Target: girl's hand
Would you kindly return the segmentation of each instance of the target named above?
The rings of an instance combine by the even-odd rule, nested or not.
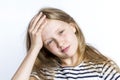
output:
[[[41,36],[41,32],[43,28],[46,24],[46,17],[41,11],[41,13],[33,18],[30,24],[29,28],[29,32],[31,43],[31,48],[34,49],[40,50],[42,48],[43,44]]]
[[[39,15],[35,16],[32,20],[28,29],[28,30],[30,37],[31,42],[30,51],[29,49],[28,53],[18,69],[12,78],[12,80],[29,80],[31,72],[33,68],[35,61],[40,49],[42,48],[43,44],[43,42],[41,36],[41,32],[43,28],[46,24],[46,16],[41,13]]]

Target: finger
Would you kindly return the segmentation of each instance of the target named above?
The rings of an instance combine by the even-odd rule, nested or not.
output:
[[[41,34],[41,32],[46,25],[47,24],[47,20],[45,19],[44,21],[38,29],[37,32],[38,34],[40,32]]]
[[[30,22],[30,29],[31,27],[32,26],[34,21],[37,16],[38,15],[35,15]]]
[[[34,17],[33,18],[30,23],[30,29],[28,30],[32,31],[35,27],[35,26],[41,17],[42,16],[42,12],[38,15],[37,15]]]
[[[36,25],[33,31],[35,34],[44,22],[46,18],[46,17],[47,16],[43,15]]]

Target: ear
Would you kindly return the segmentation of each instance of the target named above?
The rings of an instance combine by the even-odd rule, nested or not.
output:
[[[72,29],[75,34],[76,32],[76,25],[73,23],[69,23],[71,28]]]

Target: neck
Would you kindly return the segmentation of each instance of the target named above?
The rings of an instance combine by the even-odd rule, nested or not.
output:
[[[72,57],[64,59],[62,59],[62,67],[69,66],[76,66],[80,64],[82,60],[78,59],[80,58],[78,53],[77,53]]]

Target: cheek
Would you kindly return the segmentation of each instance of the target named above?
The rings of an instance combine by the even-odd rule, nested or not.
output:
[[[67,33],[63,35],[64,39],[66,39],[66,40],[71,42],[72,40],[72,43],[75,39],[76,41],[76,35],[74,33],[70,32]]]
[[[52,44],[47,48],[52,54],[53,52],[53,54],[57,52],[58,50],[56,46],[56,44]]]
[[[63,36],[60,36],[62,39],[67,40],[69,39],[71,35],[70,34],[69,32],[65,32],[65,33],[61,35]]]

